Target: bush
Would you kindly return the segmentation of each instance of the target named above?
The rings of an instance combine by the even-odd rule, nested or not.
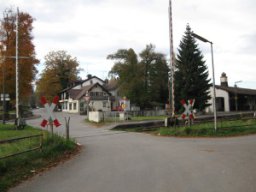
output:
[[[208,131],[207,129],[203,128],[199,129],[197,132],[199,133],[196,135],[207,135]]]
[[[190,127],[186,127],[185,130],[186,135],[190,135],[192,133],[192,129]]]

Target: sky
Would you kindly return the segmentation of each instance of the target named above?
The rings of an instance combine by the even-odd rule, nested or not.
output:
[[[54,0],[0,0],[0,12],[2,13],[7,8],[13,7],[15,10],[18,6],[20,11],[29,13],[35,19],[33,33],[35,46],[37,57],[40,61],[38,68],[40,72],[44,67],[44,57],[51,51],[64,50],[73,57],[77,58],[83,71],[79,74],[84,80],[88,74],[95,75],[103,79],[108,78],[108,73],[112,68],[114,61],[106,59],[107,55],[114,53],[119,49],[127,49],[132,48],[138,53],[144,49],[146,45],[151,43],[156,46],[156,51],[163,53],[169,58],[170,47],[169,38],[169,23],[168,12],[169,0]],[[216,85],[220,84],[220,78],[222,71],[227,74],[229,86],[234,86],[236,81],[243,81],[237,84],[240,87],[256,89],[256,16],[256,0],[195,0],[191,1],[185,0],[172,0],[173,24],[174,50],[177,54],[177,50],[188,23],[194,32],[214,43],[213,44],[215,76]],[[212,69],[210,44],[198,41],[198,45],[202,52],[209,70],[209,77],[212,78]]]

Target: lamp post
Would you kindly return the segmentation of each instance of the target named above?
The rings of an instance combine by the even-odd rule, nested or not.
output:
[[[235,90],[235,108],[237,112],[238,110],[238,99],[237,88],[237,84],[242,82],[241,79],[240,81],[236,81],[234,84]]]
[[[211,47],[211,53],[212,65],[213,87],[213,103],[214,119],[214,126],[216,132],[217,129],[217,119],[216,104],[216,97],[215,82],[214,64],[213,49],[213,42],[210,41],[206,39],[205,38],[198,35],[193,32],[192,33],[191,35],[195,38],[205,43],[210,43]]]

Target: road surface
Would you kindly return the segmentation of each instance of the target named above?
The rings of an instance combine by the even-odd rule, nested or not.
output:
[[[64,116],[71,117],[70,126],[71,128],[70,133],[80,144],[84,145],[82,152],[77,156],[70,160],[46,172],[36,176],[29,180],[10,190],[12,192],[119,192],[242,192],[256,192],[256,135],[230,138],[186,138],[158,137],[141,133],[130,133],[114,131],[109,130],[110,126],[102,128],[95,128],[91,127],[83,121],[84,116],[74,115],[70,114],[56,113],[63,125],[64,123]],[[29,120],[30,124],[39,126],[41,119]],[[64,134],[64,125],[56,131],[60,134]],[[36,113],[42,113],[39,109]]]

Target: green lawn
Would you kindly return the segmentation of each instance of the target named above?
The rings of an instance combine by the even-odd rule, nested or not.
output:
[[[32,128],[33,127],[26,126],[26,129],[22,130],[16,130],[16,126],[11,124],[4,124],[6,125],[0,124],[0,140],[2,140],[15,137],[17,136],[20,137],[34,134],[38,134],[41,133],[41,130]]]
[[[63,138],[57,135],[51,136],[48,132],[37,129],[32,128],[27,126],[24,130],[16,130],[13,125],[4,125],[0,124],[0,140],[4,140],[12,138],[16,138],[21,137],[38,134],[43,134],[42,146],[43,144],[42,150],[38,150],[26,153],[16,156],[3,159],[0,159],[0,191],[2,192],[7,191],[8,188],[14,185],[24,179],[32,175],[39,170],[50,165],[63,157],[68,153],[74,152],[77,148],[77,147],[74,141],[67,141]],[[32,138],[24,140],[20,140],[16,142],[7,144],[0,144],[0,158],[11,154],[34,148],[40,146],[40,138]]]

